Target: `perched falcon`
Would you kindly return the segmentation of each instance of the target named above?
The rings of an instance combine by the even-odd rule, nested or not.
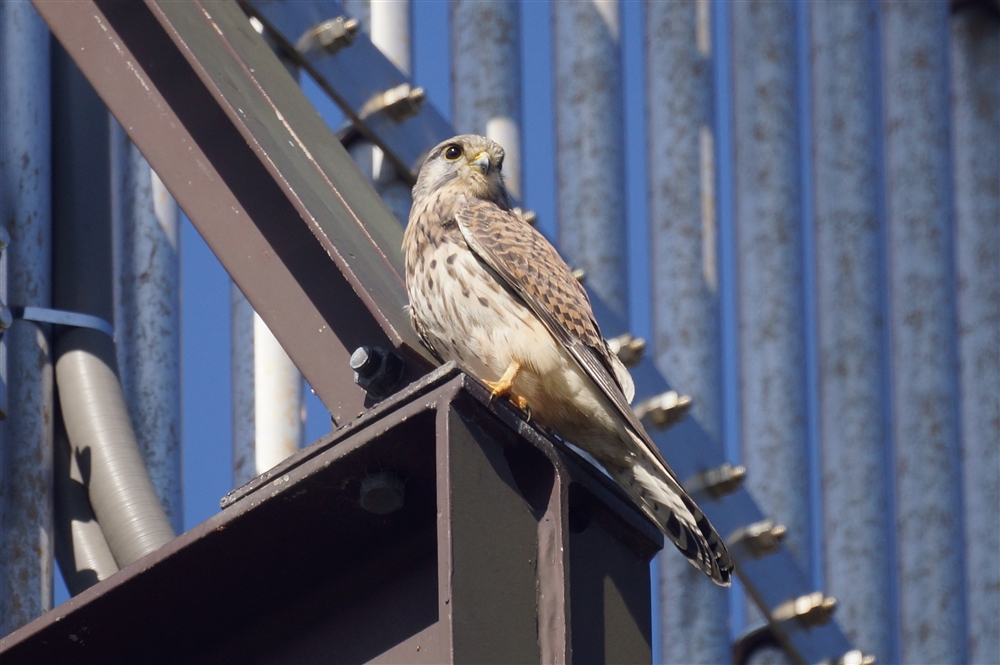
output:
[[[684,490],[629,405],[635,391],[631,377],[601,335],[585,291],[549,242],[514,212],[501,175],[504,151],[496,142],[481,136],[463,135],[441,143],[429,153],[413,189],[413,204],[403,243],[411,322],[425,344],[442,360],[457,360],[492,389],[494,397],[507,396],[537,421],[592,455],[693,564],[721,585],[729,585],[733,562],[721,538]]]

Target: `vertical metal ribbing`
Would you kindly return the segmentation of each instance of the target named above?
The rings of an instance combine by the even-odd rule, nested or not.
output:
[[[735,119],[735,204],[738,256],[738,305],[741,384],[742,444],[750,491],[770,517],[788,527],[788,545],[808,572],[811,559],[808,469],[803,275],[801,236],[801,194],[796,94],[796,3],[789,1],[751,0],[732,4],[733,99]]]
[[[721,441],[722,415],[716,230],[712,82],[711,13],[709,0],[694,2],[646,2],[645,36],[652,317],[657,364],[676,387],[693,398],[693,411],[710,435]],[[704,576],[678,556],[660,556],[660,620],[662,652],[657,657],[664,663],[721,663],[730,659],[727,623],[728,600],[724,589],[705,583]]]
[[[878,134],[876,19],[874,7],[868,0],[850,0],[842,2],[809,4],[811,57],[816,286],[819,380],[819,428],[822,462],[822,489],[826,590],[838,599],[837,618],[857,647],[885,662],[891,662],[892,638],[890,564],[883,535],[890,530],[886,413],[887,401],[882,374],[884,355],[880,285],[884,272],[881,264],[877,151],[873,150]]]
[[[163,184],[117,122],[111,119],[111,156],[113,203],[115,326],[120,378],[140,449],[154,487],[175,532],[183,532],[183,512],[181,462],[180,350],[180,309],[178,208]]]
[[[53,607],[53,501],[52,497],[53,375],[49,332],[29,322],[17,322],[3,335],[7,350],[6,376],[9,416],[3,423],[0,455],[0,635],[5,635]],[[0,3],[0,197],[0,217],[12,240],[8,249],[8,304],[50,307],[51,297],[51,173],[50,38],[46,25],[27,2]]]
[[[554,35],[556,140],[558,229],[559,249],[571,266],[585,270],[588,283],[619,316],[628,319],[628,297],[626,259],[626,214],[624,197],[625,145],[623,133],[622,60],[620,49],[620,9],[617,0],[592,0],[584,2],[557,2],[552,4]]]
[[[966,655],[959,442],[955,290],[953,258],[949,111],[948,2],[893,2],[883,4],[883,53],[886,137],[886,191],[890,296],[891,362],[902,662],[967,663]]]
[[[518,199],[522,198],[521,167],[521,77],[519,4],[502,0],[451,0],[451,34],[452,110],[453,124],[458,132],[485,135],[501,144],[505,151],[503,174],[508,190]]]
[[[955,196],[955,250],[958,285],[958,307],[962,445],[965,522],[966,587],[968,596],[968,653],[970,663],[1000,663],[1000,532],[997,528],[997,508],[1000,504],[1000,363],[1000,173],[1000,20],[977,7],[958,12],[951,24],[952,119]]]

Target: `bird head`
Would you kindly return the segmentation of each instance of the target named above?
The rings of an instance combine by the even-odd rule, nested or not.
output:
[[[486,137],[471,134],[457,136],[441,143],[431,150],[421,168],[413,192],[414,203],[430,193],[438,193],[443,196],[449,195],[470,197],[474,200],[492,201],[504,209],[509,209],[511,204],[502,177],[504,150],[499,144]]]

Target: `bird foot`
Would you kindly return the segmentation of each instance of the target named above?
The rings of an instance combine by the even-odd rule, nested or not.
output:
[[[483,381],[491,390],[491,395],[490,402],[494,401],[496,398],[510,395],[514,381],[521,367],[520,363],[513,360],[498,382]]]
[[[496,398],[506,396],[513,405],[526,414],[526,418],[530,423],[531,417],[531,409],[527,399],[521,396],[513,394],[509,387],[505,390],[498,390],[499,383],[483,381],[491,390],[490,403],[492,403]]]
[[[514,394],[512,391],[514,381],[521,368],[521,364],[513,360],[498,382],[483,381],[491,390],[490,403],[499,397],[507,396],[510,402],[527,415],[529,421],[531,417],[531,410],[526,398]]]
[[[526,398],[510,393],[509,398],[512,404],[516,406],[520,410],[525,413],[528,421],[531,421],[531,409]]]

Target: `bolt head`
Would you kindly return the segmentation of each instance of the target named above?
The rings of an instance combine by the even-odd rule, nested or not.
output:
[[[380,472],[364,478],[361,483],[359,502],[365,510],[378,515],[388,515],[400,509],[404,501],[404,486],[401,480],[393,474],[388,472]]]
[[[368,347],[362,346],[355,350],[352,355],[350,361],[350,367],[360,375],[365,376],[369,375],[377,363],[375,355]]]

